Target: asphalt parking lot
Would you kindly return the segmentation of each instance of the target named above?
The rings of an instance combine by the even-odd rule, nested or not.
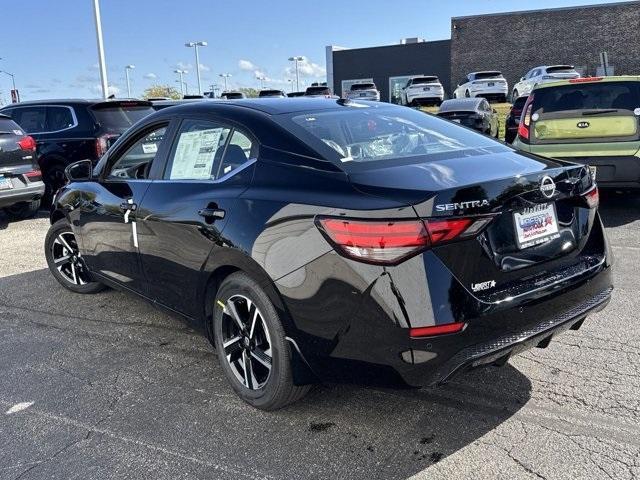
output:
[[[242,403],[227,385],[208,341],[180,321],[139,300],[113,290],[86,297],[63,290],[47,272],[41,248],[48,224],[46,216],[11,224],[0,215],[0,479],[143,478],[289,478],[402,479],[411,477],[429,479],[529,478],[548,479],[630,479],[640,477],[640,297],[637,282],[640,259],[640,196],[605,195],[601,209],[617,261],[615,267],[616,291],[608,309],[588,319],[580,331],[565,333],[544,350],[536,349],[511,360],[507,366],[470,372],[438,390],[382,390],[340,385],[320,385],[299,403],[275,413],[259,412]]]

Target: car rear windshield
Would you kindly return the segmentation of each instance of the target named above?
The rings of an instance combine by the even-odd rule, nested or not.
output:
[[[640,82],[625,81],[621,82],[609,82],[577,83],[566,85],[542,88],[534,92],[533,111],[540,114],[556,112],[579,110],[628,110],[632,112],[640,106]]]
[[[496,78],[503,78],[503,76],[501,72],[496,71],[494,72],[480,72],[475,74],[475,79],[478,80]]]
[[[329,88],[327,87],[308,87],[306,90],[305,94],[308,95],[325,94],[329,94],[330,92]]]
[[[356,83],[358,84],[353,84],[350,89],[353,91],[362,90],[376,89],[376,87],[374,83]]]
[[[322,144],[331,148],[337,155],[335,156],[341,167],[348,170],[374,167],[378,161],[388,161],[392,164],[399,162],[404,163],[413,159],[417,162],[425,162],[425,156],[435,159],[443,154],[488,148],[507,149],[495,141],[469,130],[416,110],[399,107],[364,107],[360,105],[335,110],[289,115],[286,127],[311,146]]]
[[[138,121],[155,111],[151,105],[145,102],[136,103],[136,102],[117,103],[113,102],[107,102],[94,105],[91,110],[96,121],[103,130],[109,131],[122,132],[130,127]]]
[[[11,118],[0,115],[0,134],[19,134],[15,132],[24,132]]]
[[[559,65],[555,66],[550,66],[546,68],[546,72],[549,73],[576,73],[574,67],[565,65]]]
[[[438,77],[434,76],[429,76],[431,77],[420,77],[412,79],[412,85],[421,84],[433,83],[438,81]]]
[[[443,102],[440,107],[438,113],[448,112],[455,111],[462,111],[471,112],[476,111],[481,100],[471,99],[452,99]]]
[[[259,92],[259,96],[261,97],[266,96],[279,96],[283,95],[283,92],[279,90],[263,90]]]

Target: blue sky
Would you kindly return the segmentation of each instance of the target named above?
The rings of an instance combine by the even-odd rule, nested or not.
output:
[[[203,84],[222,83],[219,73],[231,73],[230,87],[260,86],[255,73],[268,77],[268,85],[285,88],[288,79],[293,77],[288,57],[301,54],[309,59],[301,69],[303,83],[325,79],[325,46],[330,44],[348,47],[359,47],[397,43],[400,38],[418,36],[431,40],[450,38],[450,17],[496,12],[601,3],[584,0],[521,0],[517,2],[501,0],[404,0],[397,2],[374,0],[356,2],[328,0],[312,2],[286,0],[230,2],[219,2],[200,0],[101,0],[106,57],[110,84],[120,97],[126,95],[124,65],[134,64],[136,68],[131,73],[132,94],[138,95],[151,84],[171,84],[177,88],[175,69],[181,67],[189,71],[185,78],[192,93],[196,90],[194,51],[183,46],[186,41],[207,40],[210,46],[201,49]],[[100,94],[92,0],[29,0],[9,2],[5,0],[3,25],[0,31],[0,69],[14,73],[23,100],[74,96],[95,97]],[[10,77],[0,74],[0,103],[7,102],[11,85]]]

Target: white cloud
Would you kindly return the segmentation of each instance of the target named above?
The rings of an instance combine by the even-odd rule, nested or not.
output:
[[[185,70],[191,70],[193,69],[193,65],[190,63],[185,63],[180,61],[176,64],[176,68],[178,69]]]
[[[254,70],[254,74],[257,80],[259,76],[260,77],[264,77],[264,81],[269,82],[273,80],[267,76],[263,71],[259,70]]]
[[[241,70],[250,71],[257,69],[257,66],[250,61],[248,60],[242,59],[238,61],[238,66]]]
[[[300,76],[305,77],[322,77],[326,75],[326,68],[316,63],[311,62],[309,59],[305,58],[304,60],[298,62],[298,71]],[[295,76],[295,66],[292,62],[292,65],[286,68],[285,72],[287,76]]]
[[[118,96],[121,92],[120,88],[117,87],[113,85],[109,85],[108,88],[108,95],[113,95]],[[100,84],[96,84],[91,87],[92,94],[93,93],[101,95],[102,93],[102,88]]]
[[[156,79],[157,77],[157,75],[151,72],[144,75],[143,74],[143,78],[148,79]]]
[[[207,72],[211,70],[210,67],[204,64],[200,63],[199,66],[201,71]]]

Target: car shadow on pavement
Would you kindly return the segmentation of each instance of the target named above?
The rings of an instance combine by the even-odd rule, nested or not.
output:
[[[608,189],[600,189],[600,201],[599,210],[605,227],[616,227],[624,225],[640,219],[640,193],[629,191],[619,192]]]
[[[73,423],[84,443],[76,455],[72,450],[57,458],[60,468],[81,458],[99,457],[104,473],[127,464],[143,445],[168,454],[172,462],[186,462],[176,467],[183,470],[215,464],[240,471],[250,465],[249,473],[258,477],[295,478],[403,479],[424,470],[498,428],[531,398],[531,381],[510,365],[467,372],[438,389],[396,390],[329,384],[317,385],[303,400],[277,412],[264,412],[253,409],[237,398],[223,377],[212,348],[204,338],[180,320],[162,312],[142,300],[111,290],[93,295],[77,295],[61,288],[45,269],[0,278],[0,402],[35,401],[34,410],[47,413],[41,420],[52,423],[47,437],[27,449],[56,450],[57,428],[62,436]],[[22,436],[20,422],[3,430],[8,442]],[[31,460],[28,454],[16,449],[14,464]],[[121,454],[107,457],[100,453],[116,447]]]
[[[28,219],[22,220],[15,220],[8,217],[4,211],[0,208],[0,231],[7,229],[9,223],[11,222],[13,223],[22,221],[26,221],[30,220],[34,218],[49,218],[49,213],[44,210],[39,210],[35,216]]]

